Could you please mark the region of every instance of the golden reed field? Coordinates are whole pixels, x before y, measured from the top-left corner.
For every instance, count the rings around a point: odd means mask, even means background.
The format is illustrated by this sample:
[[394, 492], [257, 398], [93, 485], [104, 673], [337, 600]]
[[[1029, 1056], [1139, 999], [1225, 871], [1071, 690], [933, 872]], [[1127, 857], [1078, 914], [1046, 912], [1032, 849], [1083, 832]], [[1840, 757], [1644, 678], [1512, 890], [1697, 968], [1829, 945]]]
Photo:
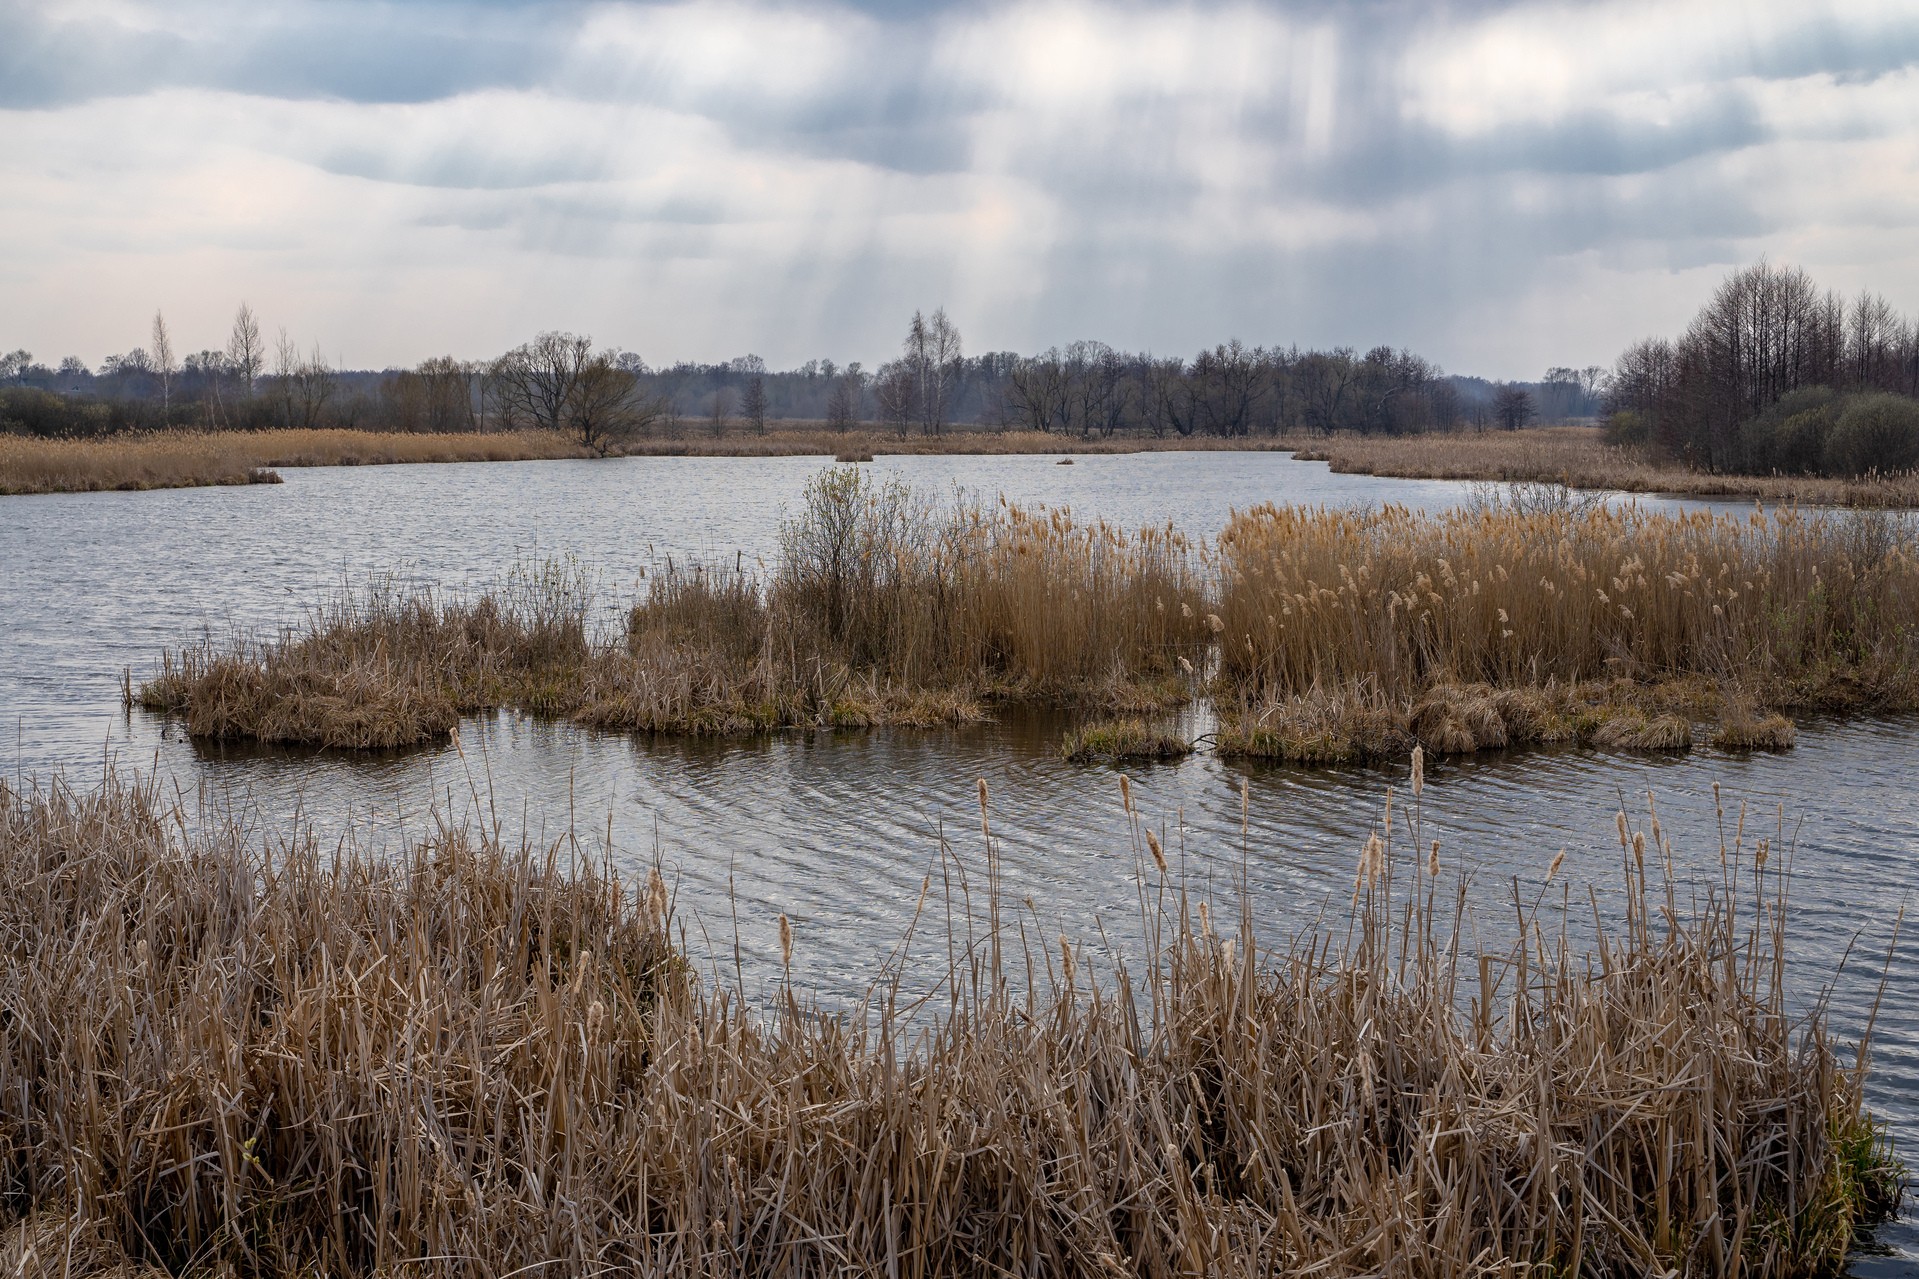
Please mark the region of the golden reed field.
[[[945, 904], [947, 975], [928, 993], [882, 975], [860, 1006], [823, 1011], [781, 982], [762, 1005], [697, 974], [675, 951], [672, 894], [658, 872], [629, 884], [574, 832], [531, 846], [442, 822], [396, 855], [376, 855], [198, 809], [114, 776], [96, 791], [0, 789], [0, 1264], [13, 1276], [235, 1275], [1077, 1276], [1838, 1275], [1856, 1229], [1896, 1208], [1904, 1177], [1860, 1101], [1867, 1044], [1842, 1045], [1795, 1006], [1783, 857], [1767, 840], [1721, 848], [1718, 878], [1680, 888], [1660, 824], [1619, 817], [1618, 890], [1593, 900], [1589, 945], [1569, 939], [1557, 857], [1505, 909], [1518, 943], [1489, 941], [1467, 913], [1468, 881], [1421, 832], [1417, 754], [1404, 845], [1372, 837], [1358, 854], [1349, 916], [1282, 942], [1260, 934], [1250, 903], [1192, 898], [1121, 777], [1149, 951], [1131, 967], [1099, 968], [1074, 939], [1038, 940], [1002, 903], [986, 783], [971, 877]], [[778, 936], [789, 974], [809, 942], [783, 916], [744, 922]]]
[[587, 456], [584, 449], [553, 433], [537, 431], [449, 434], [378, 432], [343, 429], [288, 429], [261, 432], [172, 430], [84, 439], [47, 438], [0, 433], [0, 494], [144, 489], [279, 482], [276, 467], [436, 462], [521, 460]]
[[[0, 432], [0, 495], [54, 492], [128, 490], [279, 482], [274, 468], [448, 462], [548, 460], [597, 456], [573, 438], [543, 430], [429, 433], [372, 431], [340, 428], [291, 428], [262, 431], [167, 430], [78, 439], [40, 437]], [[1268, 450], [1280, 447], [1274, 440], [1183, 438], [1090, 438], [1033, 431], [958, 430], [932, 437], [864, 429], [838, 433], [815, 423], [793, 423], [759, 435], [735, 428], [719, 434], [696, 424], [672, 434], [654, 433], [624, 441], [613, 452], [629, 456], [821, 456], [856, 462], [879, 454], [986, 454], [1121, 453], [1173, 448], [1188, 450]]]
[[1703, 736], [1734, 749], [1790, 747], [1796, 712], [1896, 712], [1919, 707], [1919, 544], [1912, 523], [1890, 514], [1708, 516], [1492, 504], [1436, 517], [1393, 507], [1365, 513], [1265, 507], [1237, 514], [1215, 545], [1199, 545], [1170, 527], [1132, 532], [1000, 504], [942, 503], [841, 467], [815, 480], [767, 572], [667, 562], [651, 575], [616, 637], [593, 634], [591, 577], [575, 564], [528, 566], [501, 588], [476, 596], [404, 595], [378, 585], [320, 608], [285, 633], [170, 652], [128, 701], [179, 716], [196, 737], [390, 748], [446, 737], [463, 712], [507, 705], [613, 730], [701, 734], [966, 722], [1012, 706], [1061, 707], [1089, 722], [1096, 757], [1178, 754], [1183, 743], [1134, 720], [1197, 703], [1216, 713], [1220, 752], [1314, 762], [1460, 752], [1525, 743], [1585, 741], [1637, 749], [1684, 749]]
[[1796, 504], [1910, 509], [1919, 506], [1919, 474], [1905, 473], [1848, 479], [1791, 475], [1747, 475], [1708, 471], [1651, 459], [1643, 449], [1607, 444], [1599, 427], [1564, 426], [1502, 431], [1432, 433], [1402, 436], [1352, 435], [1288, 437], [1281, 443], [1300, 460], [1327, 461], [1335, 472], [1411, 478], [1499, 482], [1513, 481], [1559, 483], [1582, 489], [1756, 499], [1771, 505]]

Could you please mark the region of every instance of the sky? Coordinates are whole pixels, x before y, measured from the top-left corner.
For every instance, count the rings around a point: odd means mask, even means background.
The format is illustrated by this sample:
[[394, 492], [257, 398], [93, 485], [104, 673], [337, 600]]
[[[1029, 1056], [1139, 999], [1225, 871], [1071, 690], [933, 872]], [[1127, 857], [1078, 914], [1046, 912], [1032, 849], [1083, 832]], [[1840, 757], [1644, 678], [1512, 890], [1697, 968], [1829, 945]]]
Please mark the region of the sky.
[[890, 357], [913, 310], [945, 306], [973, 353], [1099, 339], [1125, 349], [1184, 355], [1234, 336], [1252, 344], [1412, 348], [1453, 372], [1535, 379], [1550, 365], [1606, 365], [1631, 340], [1679, 330], [1726, 272], [1764, 256], [1919, 313], [1919, 5], [1909, 0], [1591, 0], [1581, 3], [1187, 3], [1018, 0], [997, 4], [720, 0], [656, 4], [210, 0], [0, 0], [0, 348], [97, 361], [145, 342], [153, 311], [164, 308], [179, 351], [220, 346], [238, 302], [346, 367], [399, 367], [436, 354], [491, 356], [546, 328], [581, 332], [659, 364], [758, 353], [773, 364]]

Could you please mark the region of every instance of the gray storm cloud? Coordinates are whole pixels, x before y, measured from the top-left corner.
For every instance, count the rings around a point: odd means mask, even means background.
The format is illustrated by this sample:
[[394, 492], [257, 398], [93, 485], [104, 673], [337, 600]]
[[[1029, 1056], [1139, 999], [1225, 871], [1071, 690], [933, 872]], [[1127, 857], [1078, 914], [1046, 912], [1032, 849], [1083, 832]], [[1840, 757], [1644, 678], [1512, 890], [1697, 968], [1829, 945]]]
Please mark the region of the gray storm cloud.
[[544, 326], [586, 331], [665, 361], [758, 351], [776, 362], [884, 355], [911, 309], [945, 303], [975, 348], [1033, 349], [1087, 335], [1125, 346], [1183, 353], [1232, 335], [1263, 343], [1410, 345], [1458, 371], [1534, 377], [1549, 363], [1601, 363], [1632, 338], [1677, 326], [1724, 269], [1766, 254], [1919, 309], [1919, 15], [1909, 4], [1601, 3], [1466, 6], [1180, 5], [1039, 0], [986, 7], [725, 2], [656, 5], [356, 4], [170, 5], [88, 1], [0, 7], [0, 346], [90, 358], [133, 345], [157, 305], [199, 344], [212, 345], [239, 297], [354, 365], [405, 363], [439, 351], [488, 354]]

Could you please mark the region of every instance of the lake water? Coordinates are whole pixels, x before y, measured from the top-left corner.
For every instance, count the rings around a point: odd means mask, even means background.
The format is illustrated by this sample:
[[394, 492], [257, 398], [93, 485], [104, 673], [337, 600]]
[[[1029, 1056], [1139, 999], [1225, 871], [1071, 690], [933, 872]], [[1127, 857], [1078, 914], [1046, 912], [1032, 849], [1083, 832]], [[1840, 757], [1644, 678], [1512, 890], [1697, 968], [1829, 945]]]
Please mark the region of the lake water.
[[[121, 670], [142, 676], [160, 650], [199, 636], [281, 625], [343, 585], [385, 571], [422, 583], [486, 586], [526, 559], [569, 554], [600, 572], [608, 611], [633, 593], [641, 570], [666, 555], [730, 560], [770, 555], [779, 520], [823, 459], [667, 459], [288, 470], [284, 486], [0, 498], [0, 734], [8, 773], [85, 782], [112, 760], [277, 819], [297, 810], [323, 830], [380, 843], [422, 828], [433, 812], [484, 810], [512, 832], [606, 831], [634, 867], [659, 854], [674, 875], [694, 954], [732, 963], [735, 935], [749, 994], [778, 971], [777, 914], [793, 920], [797, 977], [827, 1003], [856, 999], [899, 939], [928, 874], [981, 859], [976, 786], [986, 778], [1007, 898], [1109, 960], [1138, 949], [1136, 857], [1110, 769], [1066, 765], [1056, 754], [1062, 722], [1035, 715], [957, 731], [787, 734], [735, 743], [649, 741], [500, 712], [463, 725], [464, 758], [450, 746], [386, 755], [200, 747], [153, 716], [119, 709]], [[1690, 876], [1717, 878], [1720, 842], [1714, 785], [1731, 826], [1744, 806], [1748, 839], [1783, 831], [1795, 848], [1798, 975], [1809, 998], [1857, 937], [1850, 968], [1836, 975], [1832, 1019], [1842, 1034], [1862, 1026], [1919, 859], [1919, 725], [1908, 720], [1803, 725], [1798, 747], [1785, 755], [1639, 755], [1568, 749], [1490, 754], [1431, 767], [1421, 816], [1450, 866], [1470, 871], [1488, 917], [1500, 916], [1514, 876], [1536, 887], [1562, 846], [1569, 882], [1609, 890], [1618, 877], [1614, 816], [1622, 802], [1641, 815], [1650, 791]], [[1346, 900], [1357, 854], [1391, 785], [1404, 797], [1406, 768], [1332, 770], [1232, 765], [1206, 755], [1134, 771], [1137, 803], [1197, 881], [1223, 885], [1242, 865], [1269, 945]], [[871, 469], [924, 488], [1056, 506], [1130, 527], [1172, 521], [1191, 535], [1214, 536], [1231, 510], [1266, 501], [1349, 506], [1393, 502], [1436, 510], [1469, 499], [1473, 486], [1332, 475], [1325, 466], [1262, 452], [1103, 456], [882, 458]], [[1909, 929], [1897, 945], [1877, 1027], [1870, 1101], [1911, 1161], [1919, 1146], [1919, 947]], [[1919, 1234], [1903, 1221], [1880, 1233], [1894, 1255], [1858, 1261], [1859, 1275], [1914, 1273]], [[1250, 795], [1246, 836], [1241, 835], [1241, 783]], [[1648, 506], [1712, 506], [1639, 498]]]

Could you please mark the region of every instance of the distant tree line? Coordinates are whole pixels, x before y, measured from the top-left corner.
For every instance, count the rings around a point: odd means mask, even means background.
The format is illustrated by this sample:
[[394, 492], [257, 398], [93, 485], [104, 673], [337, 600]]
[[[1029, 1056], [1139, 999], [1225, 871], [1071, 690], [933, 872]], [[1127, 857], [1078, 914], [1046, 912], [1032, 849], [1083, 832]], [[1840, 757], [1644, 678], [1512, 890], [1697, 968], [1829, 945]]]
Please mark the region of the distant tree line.
[[1851, 299], [1817, 287], [1804, 270], [1761, 263], [1727, 277], [1679, 338], [1649, 338], [1625, 350], [1614, 367], [1607, 394], [1609, 435], [1621, 443], [1645, 443], [1661, 455], [1713, 470], [1752, 473], [1862, 475], [1910, 470], [1919, 463], [1919, 325], [1870, 292]]
[[912, 316], [896, 357], [873, 369], [821, 359], [776, 373], [754, 354], [719, 363], [651, 366], [637, 354], [572, 334], [548, 331], [491, 360], [428, 359], [412, 369], [371, 372], [334, 368], [317, 347], [303, 350], [283, 331], [269, 343], [251, 309], [241, 305], [225, 344], [176, 358], [164, 317], [155, 315], [150, 343], [90, 368], [73, 356], [50, 369], [22, 350], [0, 357], [0, 429], [51, 435], [80, 435], [171, 426], [254, 429], [327, 425], [405, 431], [451, 432], [533, 427], [565, 432], [603, 453], [632, 437], [766, 431], [769, 421], [809, 421], [840, 432], [871, 423], [897, 433], [937, 435], [951, 428], [1021, 429], [1075, 436], [1235, 437], [1334, 432], [1397, 434], [1578, 419], [1599, 412], [1601, 370], [1554, 368], [1538, 383], [1516, 384], [1449, 376], [1417, 354], [1382, 346], [1367, 352], [1248, 346], [1236, 339], [1186, 357], [1124, 352], [1097, 341], [1078, 341], [1030, 356], [1004, 351], [967, 356], [959, 330], [942, 308]]

